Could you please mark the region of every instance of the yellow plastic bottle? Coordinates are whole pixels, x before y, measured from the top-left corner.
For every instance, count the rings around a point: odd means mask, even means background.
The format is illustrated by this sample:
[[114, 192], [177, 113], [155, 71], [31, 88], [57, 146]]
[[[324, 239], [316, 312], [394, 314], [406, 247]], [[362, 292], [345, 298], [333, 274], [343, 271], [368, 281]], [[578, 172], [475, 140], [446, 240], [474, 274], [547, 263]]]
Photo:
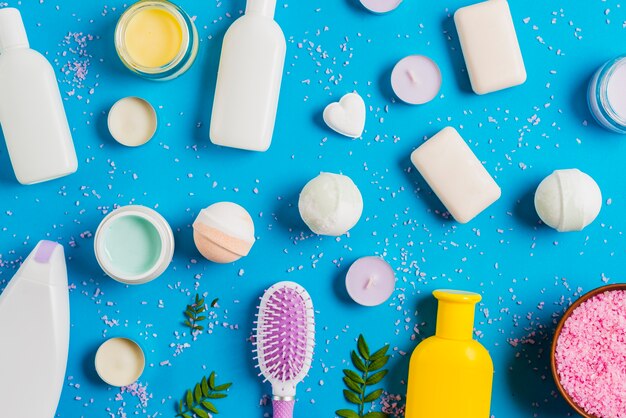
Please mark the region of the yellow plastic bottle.
[[472, 338], [475, 304], [481, 300], [481, 296], [475, 293], [451, 290], [437, 290], [432, 293], [439, 302], [436, 330], [436, 335], [428, 338], [419, 344], [412, 354], [410, 362], [406, 410], [405, 418], [489, 418], [493, 373], [493, 363], [487, 350], [479, 343]]

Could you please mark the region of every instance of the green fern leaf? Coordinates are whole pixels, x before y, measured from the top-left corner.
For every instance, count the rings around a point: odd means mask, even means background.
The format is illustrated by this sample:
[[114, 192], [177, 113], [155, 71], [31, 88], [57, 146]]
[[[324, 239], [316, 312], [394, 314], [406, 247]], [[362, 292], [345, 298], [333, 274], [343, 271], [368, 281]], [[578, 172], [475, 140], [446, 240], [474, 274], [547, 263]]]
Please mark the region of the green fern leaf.
[[387, 363], [390, 357], [388, 356], [384, 356], [371, 363], [369, 369], [371, 371], [376, 371], [382, 369]]
[[343, 392], [345, 399], [349, 402], [357, 405], [361, 405], [362, 404], [361, 400], [357, 395], [350, 391], [344, 389]]
[[351, 353], [351, 358], [352, 362], [356, 369], [364, 373], [368, 371], [364, 363], [354, 350]]
[[347, 378], [348, 377], [351, 380], [357, 383], [361, 384], [365, 383], [364, 382], [363, 378], [353, 371], [348, 369], [344, 369], [343, 372]]
[[367, 386], [371, 386], [376, 384], [380, 382], [386, 376], [388, 372], [388, 370], [382, 370], [372, 375], [367, 378], [366, 383]]
[[370, 353], [368, 345], [365, 340], [363, 336], [364, 335], [359, 335], [357, 343], [357, 347], [361, 356], [366, 360], [369, 360], [370, 356]]
[[374, 402], [376, 400], [382, 395], [383, 391], [382, 389], [379, 389], [372, 392], [365, 396], [365, 397], [363, 400], [363, 402], [368, 403]]
[[186, 397], [186, 405], [188, 409], [192, 409], [191, 408], [193, 405], [193, 395], [191, 391], [192, 390], [187, 390]]
[[225, 384], [219, 385], [214, 388], [214, 390], [219, 392], [224, 391], [228, 389], [232, 386], [232, 383], [227, 383]]
[[207, 409], [209, 411], [215, 414], [217, 414], [219, 413], [216, 407], [210, 402], [205, 400], [205, 401], [202, 402], [203, 407]]
[[344, 409], [340, 410], [335, 411], [335, 414], [343, 418], [360, 418], [358, 414], [355, 412], [350, 410]]
[[388, 418], [389, 416], [388, 414], [381, 412], [370, 412], [363, 416], [365, 417], [362, 418]]
[[202, 409], [198, 407], [194, 407], [192, 410], [198, 417], [203, 418], [209, 418], [209, 414], [205, 411]]
[[370, 361], [375, 361], [385, 356], [389, 348], [389, 345], [385, 345], [385, 346], [378, 350], [370, 356]]

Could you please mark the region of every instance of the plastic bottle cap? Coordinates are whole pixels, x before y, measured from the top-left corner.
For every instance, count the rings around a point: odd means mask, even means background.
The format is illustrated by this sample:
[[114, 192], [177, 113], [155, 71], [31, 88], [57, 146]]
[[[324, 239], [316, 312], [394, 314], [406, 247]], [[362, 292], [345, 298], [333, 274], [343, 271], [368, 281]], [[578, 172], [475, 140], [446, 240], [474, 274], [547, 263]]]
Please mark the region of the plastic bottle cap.
[[472, 339], [475, 311], [475, 304], [481, 300], [481, 296], [476, 293], [457, 290], [443, 289], [438, 289], [432, 293], [438, 301], [438, 306], [436, 330], [436, 335], [442, 338], [457, 340], [465, 340]]
[[29, 47], [28, 39], [21, 15], [18, 9], [14, 8], [2, 8], [0, 11], [0, 51], [4, 51], [9, 49], [21, 47]]
[[476, 304], [482, 300], [482, 295], [472, 292], [464, 291], [460, 290], [446, 289], [438, 289], [433, 291], [433, 295], [439, 300], [451, 302]]
[[276, 5], [276, 0], [248, 0], [246, 6], [245, 14], [259, 14], [266, 17], [273, 18], [275, 13]]

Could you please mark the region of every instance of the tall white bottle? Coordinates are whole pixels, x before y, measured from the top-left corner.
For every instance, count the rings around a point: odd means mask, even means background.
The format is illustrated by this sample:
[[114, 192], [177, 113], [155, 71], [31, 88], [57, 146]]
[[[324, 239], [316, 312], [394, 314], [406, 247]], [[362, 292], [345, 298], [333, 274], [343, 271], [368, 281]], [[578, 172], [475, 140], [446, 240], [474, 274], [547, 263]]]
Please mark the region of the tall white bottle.
[[0, 296], [0, 416], [8, 418], [53, 418], [59, 401], [63, 385], [69, 348], [69, 301], [67, 273], [63, 246], [49, 241], [41, 241], [25, 261]]
[[29, 48], [29, 43], [20, 12], [14, 8], [2, 8], [0, 12], [0, 121], [15, 174], [21, 184], [33, 184], [57, 178], [73, 173], [77, 170], [78, 163], [71, 135], [54, 71], [50, 64], [43, 55]]
[[220, 61], [210, 128], [210, 139], [215, 144], [230, 147], [256, 151], [266, 151], [270, 146], [274, 128], [286, 51], [286, 42], [283, 32], [274, 19], [276, 0], [248, 0], [245, 15], [236, 20], [225, 34]]

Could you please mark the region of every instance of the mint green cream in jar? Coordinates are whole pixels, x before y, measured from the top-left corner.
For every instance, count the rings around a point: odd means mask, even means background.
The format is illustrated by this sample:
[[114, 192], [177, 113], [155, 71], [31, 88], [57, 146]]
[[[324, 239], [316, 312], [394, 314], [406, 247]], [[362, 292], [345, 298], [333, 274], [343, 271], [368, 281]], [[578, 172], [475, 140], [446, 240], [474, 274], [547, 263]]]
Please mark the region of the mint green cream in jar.
[[143, 284], [155, 279], [165, 271], [171, 262], [174, 250], [174, 238], [171, 228], [165, 219], [155, 211], [146, 207], [134, 205], [119, 208], [107, 215], [98, 228], [95, 238], [95, 252], [98, 262], [105, 273], [117, 281], [127, 284]]

